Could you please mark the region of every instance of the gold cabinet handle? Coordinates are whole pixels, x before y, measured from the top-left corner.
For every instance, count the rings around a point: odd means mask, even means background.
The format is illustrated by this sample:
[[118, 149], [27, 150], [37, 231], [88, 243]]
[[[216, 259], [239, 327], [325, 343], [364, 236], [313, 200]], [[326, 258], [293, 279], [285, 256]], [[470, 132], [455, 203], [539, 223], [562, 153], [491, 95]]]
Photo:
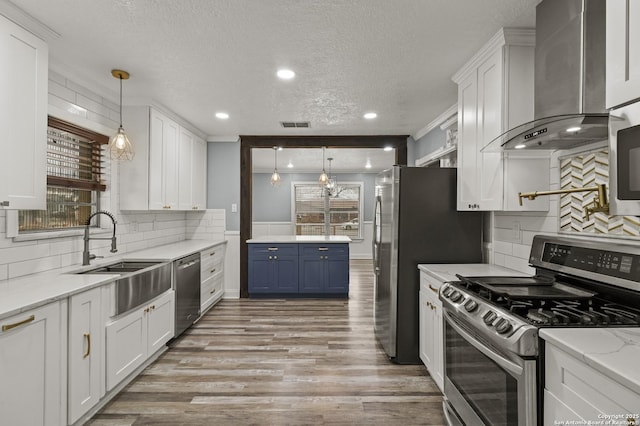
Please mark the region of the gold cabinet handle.
[[434, 287], [429, 284], [428, 286], [430, 290], [436, 293], [438, 293], [438, 289]]
[[214, 251], [210, 253], [210, 257], [211, 256], [215, 255], [216, 252]]
[[150, 308], [148, 307], [144, 309], [144, 312], [147, 313], [150, 311]]
[[35, 320], [35, 317], [33, 314], [24, 320], [20, 321], [16, 323], [5, 325], [2, 326], [2, 332], [7, 331], [12, 329], [26, 324], [31, 322]]
[[84, 333], [84, 337], [87, 341], [87, 349], [85, 353], [83, 355], [83, 359], [88, 357], [89, 355], [90, 357], [91, 349], [91, 338], [90, 333]]
[[150, 310], [155, 310], [155, 305], [152, 305], [150, 308]]
[[211, 291], [210, 294], [214, 294], [216, 290], [215, 289]]
[[216, 268], [215, 268], [211, 270], [210, 273], [211, 274], [213, 274], [216, 270]]

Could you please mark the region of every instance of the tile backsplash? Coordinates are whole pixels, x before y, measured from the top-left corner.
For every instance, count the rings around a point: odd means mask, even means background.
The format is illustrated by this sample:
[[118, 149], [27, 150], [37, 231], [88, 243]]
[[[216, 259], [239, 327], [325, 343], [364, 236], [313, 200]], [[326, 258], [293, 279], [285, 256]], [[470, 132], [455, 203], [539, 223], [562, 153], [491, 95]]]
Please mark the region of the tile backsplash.
[[[640, 236], [640, 219], [635, 216], [613, 216], [602, 213], [593, 213], [587, 221], [584, 208], [593, 205], [597, 192], [585, 192], [560, 195], [560, 231], [568, 234], [585, 235], [636, 237]], [[595, 186], [597, 184], [609, 184], [609, 156], [608, 150], [600, 150], [563, 159], [560, 165], [560, 189]]]
[[[90, 240], [90, 251], [99, 256], [118, 256], [138, 250], [189, 239], [202, 239], [219, 240], [224, 239], [225, 223], [225, 211], [221, 209], [192, 212], [142, 212], [120, 211], [118, 199], [118, 165], [114, 163], [106, 166], [108, 183], [106, 192], [101, 195], [101, 209], [110, 211], [115, 215], [117, 222], [116, 232], [118, 248], [118, 253], [114, 254], [110, 253], [110, 240]], [[82, 263], [83, 239], [81, 233], [71, 236], [19, 241], [7, 236], [7, 211], [0, 210], [0, 281], [17, 277]], [[60, 74], [50, 70], [49, 77], [49, 105], [50, 113], [82, 126], [103, 129], [100, 133], [104, 133], [109, 129], [117, 130], [118, 106], [90, 90], [71, 81]], [[109, 236], [112, 227], [107, 223], [104, 236]]]

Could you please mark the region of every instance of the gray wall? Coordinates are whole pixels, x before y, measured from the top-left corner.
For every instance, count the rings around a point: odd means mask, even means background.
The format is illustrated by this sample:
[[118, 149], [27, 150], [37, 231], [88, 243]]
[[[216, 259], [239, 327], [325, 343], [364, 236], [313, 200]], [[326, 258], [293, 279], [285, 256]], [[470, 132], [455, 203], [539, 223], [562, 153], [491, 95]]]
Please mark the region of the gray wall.
[[[226, 229], [230, 231], [240, 231], [240, 225], [240, 142], [209, 142], [207, 152], [207, 208], [214, 209], [226, 209]], [[232, 204], [237, 204], [237, 212], [232, 212]]]
[[419, 139], [414, 143], [414, 161], [411, 165], [415, 164], [415, 160], [416, 160], [440, 148], [445, 146], [446, 142], [446, 132], [444, 131], [438, 126], [425, 135]]
[[[280, 186], [276, 188], [270, 185], [270, 173], [253, 173], [252, 191], [253, 203], [252, 212], [253, 216], [252, 220], [258, 222], [291, 222], [291, 182], [317, 182], [318, 174], [294, 174], [281, 173], [282, 182]], [[359, 173], [355, 174], [336, 174], [338, 182], [364, 182], [363, 192], [364, 200], [364, 221], [373, 221], [374, 197], [374, 185], [375, 173]]]

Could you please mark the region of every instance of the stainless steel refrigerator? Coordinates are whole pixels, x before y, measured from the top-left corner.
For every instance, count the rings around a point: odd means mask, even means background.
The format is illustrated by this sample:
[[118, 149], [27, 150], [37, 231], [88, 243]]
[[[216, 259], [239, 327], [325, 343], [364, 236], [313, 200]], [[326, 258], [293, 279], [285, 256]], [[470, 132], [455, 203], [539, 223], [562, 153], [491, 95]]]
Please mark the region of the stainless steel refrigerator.
[[419, 364], [419, 277], [418, 264], [437, 263], [482, 263], [482, 217], [480, 212], [457, 212], [456, 207], [456, 169], [446, 168], [427, 168], [395, 166], [378, 174], [375, 180], [375, 206], [373, 240], [373, 257], [375, 281], [374, 290], [374, 302], [375, 334], [391, 360], [401, 364]]

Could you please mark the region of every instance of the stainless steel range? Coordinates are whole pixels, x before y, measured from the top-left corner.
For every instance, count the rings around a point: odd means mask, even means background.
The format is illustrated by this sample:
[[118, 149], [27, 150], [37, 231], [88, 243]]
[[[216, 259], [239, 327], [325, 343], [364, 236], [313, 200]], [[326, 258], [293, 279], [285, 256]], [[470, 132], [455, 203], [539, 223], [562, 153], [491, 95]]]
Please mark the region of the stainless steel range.
[[534, 277], [459, 277], [460, 281], [445, 283], [440, 290], [440, 298], [443, 302], [445, 345], [445, 413], [449, 424], [485, 425], [542, 425], [542, 405], [541, 390], [544, 386], [538, 329], [542, 327], [593, 327], [640, 326], [640, 247], [609, 242], [595, 242], [581, 239], [535, 236], [529, 261], [537, 269]]

